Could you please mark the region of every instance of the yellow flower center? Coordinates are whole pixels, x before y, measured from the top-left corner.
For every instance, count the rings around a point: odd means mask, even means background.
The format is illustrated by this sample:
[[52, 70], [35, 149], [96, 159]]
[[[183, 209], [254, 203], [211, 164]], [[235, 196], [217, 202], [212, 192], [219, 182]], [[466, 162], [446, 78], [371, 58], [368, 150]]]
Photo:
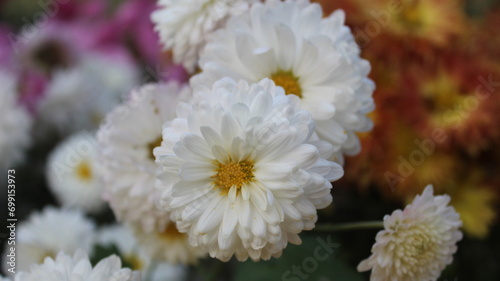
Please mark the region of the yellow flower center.
[[160, 234], [160, 237], [166, 240], [170, 241], [174, 240], [183, 239], [186, 237], [184, 233], [179, 232], [175, 224], [176, 223], [169, 223], [165, 228]]
[[148, 157], [153, 161], [155, 161], [155, 157], [153, 153], [154, 148], [155, 148], [161, 145], [162, 139], [162, 137], [161, 136], [156, 139], [152, 141], [147, 144], [147, 148], [149, 152]]
[[77, 177], [85, 181], [89, 181], [91, 180], [93, 175], [91, 166], [90, 166], [89, 162], [84, 160], [78, 164], [75, 170], [76, 172]]
[[290, 71], [285, 71], [279, 70], [273, 74], [271, 74], [270, 78], [274, 81], [277, 86], [280, 86], [284, 88], [286, 94], [294, 94], [300, 97], [302, 97], [302, 89], [300, 85], [298, 77], [297, 77]]
[[245, 161], [237, 162], [230, 161], [225, 164], [220, 163], [219, 161], [215, 161], [217, 175], [210, 177], [214, 179], [213, 183], [217, 188], [221, 189], [221, 193], [226, 195], [231, 187], [235, 186], [239, 190], [243, 185], [252, 181], [254, 177], [254, 173], [253, 172], [254, 166], [253, 162], [248, 160], [243, 160]]

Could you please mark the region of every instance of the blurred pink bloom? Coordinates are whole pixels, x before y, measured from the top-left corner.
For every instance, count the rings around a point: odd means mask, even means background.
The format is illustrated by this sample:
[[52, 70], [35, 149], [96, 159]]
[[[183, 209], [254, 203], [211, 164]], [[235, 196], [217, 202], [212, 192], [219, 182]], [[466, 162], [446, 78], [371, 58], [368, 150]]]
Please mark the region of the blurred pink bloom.
[[0, 24], [0, 69], [9, 70], [11, 70], [13, 66], [12, 57], [12, 52], [13, 52], [11, 43], [10, 42], [9, 37], [12, 32], [9, 27]]
[[109, 1], [95, 0], [71, 0], [63, 4], [59, 4], [57, 13], [55, 15], [57, 19], [65, 21], [73, 21], [77, 19], [81, 19], [87, 21], [103, 17], [105, 14]]

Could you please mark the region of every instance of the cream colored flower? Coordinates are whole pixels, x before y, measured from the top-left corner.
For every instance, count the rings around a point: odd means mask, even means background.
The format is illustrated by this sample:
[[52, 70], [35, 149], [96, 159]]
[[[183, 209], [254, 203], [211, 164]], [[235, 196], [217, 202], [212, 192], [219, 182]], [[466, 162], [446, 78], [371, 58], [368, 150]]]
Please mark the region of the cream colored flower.
[[375, 243], [372, 249], [372, 255], [358, 265], [358, 271], [365, 271], [372, 270], [370, 281], [422, 281], [437, 280], [444, 268], [452, 262], [453, 256], [457, 249], [456, 243], [462, 239], [462, 233], [459, 229], [462, 224], [458, 213], [448, 205], [450, 197], [446, 195], [434, 196], [432, 185], [428, 185], [421, 196], [417, 195], [413, 202], [402, 211], [398, 210], [384, 217], [384, 229], [377, 234]]

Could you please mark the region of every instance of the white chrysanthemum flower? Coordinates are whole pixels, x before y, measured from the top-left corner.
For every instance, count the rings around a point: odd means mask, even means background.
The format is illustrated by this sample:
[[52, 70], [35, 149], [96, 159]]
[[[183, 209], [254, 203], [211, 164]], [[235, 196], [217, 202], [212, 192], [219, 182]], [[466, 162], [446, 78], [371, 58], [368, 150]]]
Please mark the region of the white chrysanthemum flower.
[[202, 52], [200, 59], [201, 73], [193, 77], [191, 81], [193, 88], [203, 85], [210, 86], [216, 81], [224, 77], [230, 77], [237, 80], [241, 79], [254, 83], [266, 77], [272, 79], [277, 85], [282, 86], [287, 94], [294, 94], [300, 97], [300, 108], [310, 112], [316, 122], [316, 132], [321, 139], [330, 142], [336, 151], [341, 151], [345, 154], [351, 155], [359, 152], [360, 146], [356, 132], [369, 131], [372, 127], [372, 122], [366, 115], [375, 108], [372, 96], [374, 84], [367, 76], [370, 70], [370, 64], [359, 57], [360, 51], [349, 28], [344, 25], [345, 13], [339, 9], [324, 19], [321, 6], [315, 3], [311, 4], [308, 0], [286, 1], [270, 0], [252, 5], [250, 12], [230, 18], [224, 28], [216, 32]]
[[36, 135], [46, 134], [46, 130], [53, 129], [64, 135], [83, 130], [92, 130], [96, 129], [109, 111], [119, 104], [123, 96], [139, 83], [138, 71], [132, 63], [124, 59], [116, 59], [104, 55], [92, 54], [85, 57], [80, 64], [68, 69], [55, 70], [51, 83], [47, 86], [45, 97], [40, 103], [38, 110], [38, 114], [40, 118], [40, 127]]
[[106, 206], [106, 202], [102, 198], [104, 187], [99, 178], [98, 173], [100, 166], [97, 160], [97, 141], [94, 136], [87, 132], [82, 132], [71, 136], [54, 149], [51, 153], [49, 157], [46, 174], [49, 187], [62, 206], [72, 208], [78, 208], [90, 213], [95, 213], [101, 211]]
[[132, 92], [127, 102], [114, 109], [108, 116], [98, 132], [99, 148], [98, 158], [102, 167], [99, 173], [104, 181], [105, 187], [105, 198], [110, 204], [118, 220], [127, 223], [142, 227], [145, 232], [161, 231], [170, 220], [167, 212], [157, 209], [154, 202], [160, 193], [153, 187], [156, 179], [156, 165], [154, 161], [153, 148], [161, 144], [162, 124], [174, 118], [176, 105], [179, 100], [187, 100], [190, 95], [190, 89], [186, 86], [181, 86], [174, 81], [167, 84], [153, 84], [147, 85], [136, 91]]
[[413, 202], [402, 211], [398, 210], [384, 217], [384, 229], [377, 234], [375, 243], [372, 249], [372, 255], [358, 265], [358, 271], [365, 271], [372, 270], [370, 281], [427, 280], [437, 280], [444, 268], [452, 262], [453, 256], [457, 249], [456, 243], [462, 238], [462, 233], [459, 229], [462, 224], [458, 213], [449, 205], [450, 199], [449, 195], [433, 196], [433, 186], [428, 184], [421, 196], [417, 195]]
[[341, 177], [343, 173], [342, 167], [323, 158], [330, 157], [332, 150], [328, 143], [315, 141], [319, 146], [308, 143], [313, 133], [314, 123], [309, 113], [297, 108], [298, 96], [286, 96], [281, 87], [276, 87], [271, 80], [265, 79], [258, 83], [250, 85], [244, 81], [237, 83], [227, 77], [215, 83], [212, 89], [204, 91], [195, 91], [193, 105], [181, 104], [177, 109], [178, 117], [164, 126], [162, 146], [154, 150], [159, 168], [159, 180], [156, 186], [164, 191], [159, 206], [172, 212], [170, 217], [176, 222], [180, 231], [188, 234], [192, 245], [207, 249], [212, 257], [227, 261], [234, 255], [240, 260], [245, 260], [249, 257], [254, 260], [278, 257], [289, 242], [296, 244], [301, 242], [298, 233], [313, 228], [317, 219], [316, 209], [325, 207], [331, 203], [330, 182]]
[[15, 78], [9, 75], [0, 68], [0, 133], [0, 169], [4, 171], [19, 163], [24, 157], [23, 151], [28, 147], [31, 142], [30, 130], [32, 122], [31, 116], [21, 106], [17, 104], [15, 90]]
[[[62, 251], [73, 254], [79, 247], [90, 252], [94, 236], [94, 224], [84, 216], [81, 212], [74, 210], [56, 209], [52, 207], [47, 207], [42, 212], [32, 214], [28, 220], [20, 223], [17, 229], [16, 243], [17, 251], [17, 271], [28, 270], [31, 264], [37, 264], [42, 262], [45, 257], [55, 257], [58, 252]], [[2, 264], [6, 267], [6, 261]]]
[[159, 0], [157, 4], [161, 7], [156, 11], [152, 13], [151, 18], [155, 25], [155, 29], [158, 33], [164, 48], [173, 50], [173, 58], [175, 63], [182, 64], [190, 72], [194, 71], [198, 61], [199, 53], [210, 35], [224, 24], [228, 17], [242, 13], [248, 9], [248, 4], [259, 0]]
[[149, 272], [152, 265], [151, 256], [147, 255], [145, 251], [139, 246], [135, 237], [129, 228], [122, 225], [113, 225], [102, 229], [97, 233], [96, 243], [103, 246], [115, 245], [118, 249], [124, 264], [130, 265], [131, 269], [134, 270], [141, 271], [145, 275], [150, 273], [152, 277], [151, 281], [165, 281], [184, 280], [186, 273], [186, 268], [182, 266], [165, 263], [157, 263], [152, 272]]
[[15, 281], [71, 281], [75, 280], [82, 281], [141, 281], [140, 274], [127, 268], [122, 268], [121, 261], [117, 256], [111, 256], [101, 260], [93, 268], [90, 262], [87, 253], [83, 250], [79, 249], [73, 256], [60, 252], [55, 259], [49, 257], [44, 260], [42, 264], [36, 264], [32, 265], [29, 271], [20, 272], [15, 276]]

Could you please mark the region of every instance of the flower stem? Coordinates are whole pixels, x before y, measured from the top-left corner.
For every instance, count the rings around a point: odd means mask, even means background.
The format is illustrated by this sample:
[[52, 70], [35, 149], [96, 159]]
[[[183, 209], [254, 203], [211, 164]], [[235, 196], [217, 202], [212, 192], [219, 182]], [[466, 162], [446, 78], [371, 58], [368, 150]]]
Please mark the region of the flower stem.
[[341, 231], [347, 230], [370, 229], [377, 229], [384, 228], [384, 226], [383, 221], [363, 221], [361, 222], [355, 222], [336, 224], [322, 224], [318, 225], [313, 229], [316, 231], [326, 232]]

